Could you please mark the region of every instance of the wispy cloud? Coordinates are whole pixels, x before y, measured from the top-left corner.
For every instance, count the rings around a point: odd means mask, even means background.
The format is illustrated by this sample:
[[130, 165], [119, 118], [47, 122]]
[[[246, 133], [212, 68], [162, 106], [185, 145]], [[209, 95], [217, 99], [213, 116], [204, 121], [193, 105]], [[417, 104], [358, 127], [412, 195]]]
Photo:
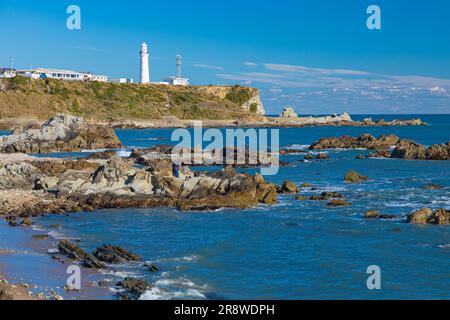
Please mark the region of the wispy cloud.
[[265, 63], [257, 66], [259, 71], [216, 74], [219, 78], [242, 83], [251, 82], [262, 90], [263, 98], [278, 109], [287, 104], [298, 105], [303, 107], [305, 111], [311, 113], [318, 108], [325, 112], [338, 112], [345, 111], [363, 113], [450, 113], [450, 80], [431, 77], [419, 76], [390, 75], [366, 71], [335, 68], [323, 68], [273, 63]]
[[197, 68], [201, 68], [213, 70], [223, 70], [223, 67], [219, 66], [205, 64], [201, 64], [198, 63], [191, 65]]
[[293, 73], [302, 74], [306, 74], [315, 75], [313, 74], [322, 75], [366, 75], [369, 73], [362, 71], [353, 70], [339, 69], [335, 69], [313, 68], [297, 65], [279, 64], [264, 64], [264, 66], [267, 70], [278, 71], [283, 71]]
[[69, 48], [82, 51], [99, 52], [107, 52], [106, 50], [100, 49], [96, 47], [86, 46], [73, 46]]
[[244, 62], [244, 64], [245, 66], [254, 68], [258, 66], [258, 64], [254, 62]]

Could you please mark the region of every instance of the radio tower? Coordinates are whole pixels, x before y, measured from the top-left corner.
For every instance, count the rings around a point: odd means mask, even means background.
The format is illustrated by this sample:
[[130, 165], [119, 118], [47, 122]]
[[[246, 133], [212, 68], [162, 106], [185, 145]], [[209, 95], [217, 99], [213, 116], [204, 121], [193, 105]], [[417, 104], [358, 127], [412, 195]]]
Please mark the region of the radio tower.
[[177, 74], [177, 78], [181, 78], [182, 74], [181, 72], [182, 62], [182, 57], [179, 53], [176, 57]]

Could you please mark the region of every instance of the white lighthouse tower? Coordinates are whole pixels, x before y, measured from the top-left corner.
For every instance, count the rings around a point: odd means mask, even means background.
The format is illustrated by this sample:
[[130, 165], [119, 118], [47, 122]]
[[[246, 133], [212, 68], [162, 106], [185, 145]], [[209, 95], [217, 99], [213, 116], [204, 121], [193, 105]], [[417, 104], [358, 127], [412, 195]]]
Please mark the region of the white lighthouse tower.
[[141, 53], [140, 51], [141, 59], [141, 81], [139, 81], [143, 84], [147, 84], [150, 82], [149, 69], [149, 56], [148, 47], [146, 43], [143, 43], [141, 47]]

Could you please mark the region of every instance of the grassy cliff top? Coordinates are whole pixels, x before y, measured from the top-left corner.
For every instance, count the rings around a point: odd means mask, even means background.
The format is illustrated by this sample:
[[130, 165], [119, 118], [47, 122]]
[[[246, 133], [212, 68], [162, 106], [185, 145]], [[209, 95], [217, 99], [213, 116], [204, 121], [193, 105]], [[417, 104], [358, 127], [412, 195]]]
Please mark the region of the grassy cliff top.
[[110, 121], [127, 119], [132, 120], [146, 120], [159, 119], [169, 116], [175, 116], [180, 119], [236, 119], [255, 114], [260, 106], [259, 93], [257, 89], [238, 86], [193, 86], [185, 87], [151, 84], [147, 85], [137, 84], [119, 84], [95, 82], [66, 81], [51, 79], [42, 79], [32, 80], [18, 76], [11, 79], [1, 79], [0, 90], [0, 118], [36, 118], [44, 120], [58, 113], [68, 113], [90, 119]]

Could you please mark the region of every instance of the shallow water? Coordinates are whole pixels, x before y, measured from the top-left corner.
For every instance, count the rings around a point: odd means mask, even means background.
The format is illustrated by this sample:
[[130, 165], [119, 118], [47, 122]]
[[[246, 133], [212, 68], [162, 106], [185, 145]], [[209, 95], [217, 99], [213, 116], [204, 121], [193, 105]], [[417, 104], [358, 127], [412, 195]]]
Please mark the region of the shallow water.
[[[298, 161], [303, 155], [284, 156], [282, 160], [293, 162], [292, 166], [281, 168], [278, 175], [266, 177], [269, 181], [280, 184], [287, 178], [298, 184], [308, 182], [317, 187], [318, 191], [302, 190], [304, 195], [329, 191], [340, 191], [353, 204], [348, 208], [327, 209], [324, 202], [298, 201], [292, 196], [283, 196], [276, 206], [243, 210], [226, 210], [204, 213], [184, 213], [169, 209], [151, 209], [103, 210], [93, 213], [76, 213], [68, 217], [56, 215], [37, 219], [37, 223], [45, 230], [51, 230], [50, 225], [61, 224], [63, 228], [53, 235], [82, 239], [81, 246], [90, 251], [104, 243], [119, 245], [139, 254], [159, 267], [161, 271], [151, 274], [139, 265], [118, 267], [115, 274], [105, 276], [111, 280], [132, 274], [148, 278], [156, 286], [141, 298], [148, 299], [379, 299], [435, 299], [450, 298], [450, 230], [448, 226], [415, 226], [404, 223], [404, 217], [420, 207], [450, 208], [450, 162], [389, 160], [384, 159], [356, 160], [355, 156], [368, 151], [329, 151], [330, 160], [303, 163]], [[427, 127], [373, 127], [369, 128], [323, 127], [295, 129], [280, 129], [281, 146], [308, 145], [321, 137], [371, 133], [375, 135], [395, 133], [403, 138], [411, 138], [425, 145], [450, 141], [450, 116], [419, 116], [432, 125]], [[152, 130], [118, 130], [117, 134], [128, 148], [168, 143], [172, 129]], [[369, 291], [366, 286], [366, 268], [371, 265], [379, 265], [382, 273], [382, 291]], [[343, 177], [348, 170], [355, 170], [372, 178], [367, 183], [351, 185], [344, 183]], [[364, 211], [375, 209], [383, 213], [399, 215], [399, 219], [370, 221], [364, 219]], [[440, 184], [448, 188], [434, 191], [423, 190], [423, 186], [429, 183]]]

